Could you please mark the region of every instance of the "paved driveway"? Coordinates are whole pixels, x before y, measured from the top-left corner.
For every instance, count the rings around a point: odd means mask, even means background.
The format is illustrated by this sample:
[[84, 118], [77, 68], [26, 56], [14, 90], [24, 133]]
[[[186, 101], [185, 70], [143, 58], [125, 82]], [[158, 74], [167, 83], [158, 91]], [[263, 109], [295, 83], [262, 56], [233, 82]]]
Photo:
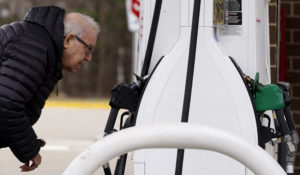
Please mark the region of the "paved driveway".
[[[34, 127], [38, 137], [45, 139], [47, 143], [46, 147], [42, 149], [41, 153], [43, 161], [39, 168], [32, 172], [28, 173], [21, 173], [19, 168], [22, 164], [13, 156], [9, 149], [0, 149], [0, 175], [17, 175], [21, 174], [32, 175], [57, 175], [62, 174], [65, 169], [68, 165], [77, 155], [103, 135], [103, 132], [107, 118], [109, 113], [109, 109], [69, 108], [51, 107], [46, 107], [43, 111], [41, 118]], [[132, 175], [131, 161], [126, 171], [126, 175]], [[100, 175], [104, 174], [102, 168], [94, 174]], [[111, 161], [111, 165], [114, 166], [115, 160]], [[131, 160], [131, 155], [127, 157]]]

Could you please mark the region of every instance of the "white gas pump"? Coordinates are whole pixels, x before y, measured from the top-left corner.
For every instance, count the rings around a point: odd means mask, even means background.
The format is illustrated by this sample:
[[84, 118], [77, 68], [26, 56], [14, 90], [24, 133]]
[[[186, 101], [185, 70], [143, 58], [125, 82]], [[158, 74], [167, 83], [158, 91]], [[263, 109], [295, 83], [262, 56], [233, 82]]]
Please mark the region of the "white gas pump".
[[[246, 17], [256, 20], [255, 6], [261, 5], [254, 1], [230, 1], [240, 8], [240, 16], [246, 18], [233, 27], [242, 31], [236, 36], [234, 31], [226, 36], [222, 36], [221, 30], [238, 30], [226, 25], [227, 29], [218, 28], [213, 22], [214, 1], [208, 0], [202, 0], [201, 3], [199, 24], [197, 25], [198, 35], [196, 39], [196, 46], [194, 72], [194, 77], [187, 77], [187, 70], [191, 44], [191, 37], [194, 1], [190, 0], [164, 0], [161, 7], [161, 11], [150, 69], [154, 66], [159, 58], [164, 57], [152, 76], [145, 90], [139, 109], [136, 125], [143, 125], [153, 123], [174, 123], [181, 122], [186, 88], [185, 83], [187, 78], [192, 78], [192, 89], [189, 109], [188, 122], [193, 123], [199, 123], [233, 133], [253, 144], [258, 144], [257, 128], [252, 104], [242, 79], [228, 56], [233, 56], [237, 62], [245, 67], [250, 62], [261, 59], [264, 55], [257, 59], [257, 53], [250, 49], [255, 48], [256, 42], [253, 38], [256, 34], [256, 27], [251, 28]], [[178, 151], [174, 150], [145, 150], [134, 152], [134, 169], [136, 174], [174, 174], [177, 166], [182, 166], [182, 174], [252, 174], [243, 165], [223, 155], [207, 151], [184, 150], [184, 161], [177, 163]], [[141, 17], [145, 20], [141, 20], [142, 32], [139, 36], [148, 36], [149, 30], [147, 19], [151, 18], [155, 1], [141, 1]], [[148, 39], [140, 38], [140, 47], [144, 49]], [[251, 64], [248, 72], [258, 70], [256, 65]], [[230, 46], [225, 47], [229, 41], [229, 37], [236, 39]], [[248, 45], [244, 46], [240, 43], [236, 43], [239, 39]], [[217, 27], [218, 41], [216, 38], [215, 27]], [[138, 56], [145, 55], [141, 49]], [[164, 167], [154, 168], [160, 166], [163, 161]], [[264, 75], [269, 73], [263, 69]], [[237, 53], [233, 50], [243, 50]], [[245, 53], [250, 53], [245, 57]], [[249, 10], [250, 6], [254, 9]]]
[[[219, 49], [223, 54], [234, 58], [244, 72], [252, 77], [259, 71], [262, 83], [270, 83], [269, 28], [269, 17], [268, 4], [270, 0], [212, 0], [208, 1], [202, 0], [202, 8], [205, 4], [210, 3], [215, 6], [208, 10], [203, 8], [201, 18], [199, 25], [202, 27], [214, 27], [215, 29], [213, 37]], [[179, 28], [187, 27], [191, 27], [193, 7], [193, 0], [186, 0], [182, 2], [181, 0], [163, 0], [162, 2], [160, 18], [150, 67], [150, 71], [161, 57], [170, 53], [179, 39], [182, 32]], [[140, 18], [139, 41], [138, 59], [143, 60], [144, 58], [148, 42], [154, 8], [156, 0], [140, 0]], [[222, 20], [206, 18], [208, 14], [211, 16], [223, 15]], [[144, 61], [140, 61], [138, 66], [140, 70]], [[218, 4], [222, 7], [217, 8]], [[203, 22], [205, 18], [206, 23]], [[135, 72], [138, 74], [141, 72]]]
[[[134, 175], [196, 175], [200, 174], [245, 175], [255, 174], [243, 164], [237, 161], [226, 155], [214, 152], [219, 145], [210, 144], [211, 149], [201, 150], [183, 149], [192, 147], [187, 146], [194, 137], [195, 143], [199, 141], [194, 134], [188, 134], [181, 130], [188, 139], [181, 139], [182, 135], [175, 141], [170, 142], [163, 139], [172, 134], [176, 137], [173, 126], [181, 122], [205, 126], [210, 128], [209, 132], [217, 131], [227, 133], [245, 142], [249, 146], [265, 148], [288, 174], [293, 174], [293, 167], [295, 160], [298, 141], [298, 136], [290, 113], [288, 108], [289, 104], [288, 94], [282, 85], [263, 86], [270, 83], [268, 0], [140, 0], [139, 27], [136, 68], [137, 81], [130, 84], [120, 84], [113, 88], [110, 102], [111, 110], [105, 129], [105, 136], [115, 132], [114, 125], [120, 109], [128, 109], [121, 116], [121, 129], [136, 126], [140, 129], [130, 131], [132, 137], [141, 136], [138, 132], [145, 127], [147, 132], [170, 132], [157, 139], [150, 140], [144, 139], [139, 140], [130, 148], [119, 149], [123, 143], [127, 145], [135, 139], [125, 140], [121, 139], [119, 144], [109, 145], [109, 149], [117, 151], [132, 150], [136, 148], [159, 148], [165, 141], [170, 149], [144, 149], [133, 152], [133, 165]], [[83, 172], [88, 172], [99, 164], [91, 161], [99, 160], [92, 154], [101, 155], [101, 148], [112, 141], [106, 141], [96, 145], [88, 149], [71, 164], [66, 174], [74, 171], [78, 164], [83, 163], [87, 169]], [[118, 159], [115, 175], [123, 175], [126, 164], [127, 154]], [[235, 144], [229, 145], [224, 138], [224, 145], [229, 151], [236, 150], [237, 154], [245, 155]], [[162, 126], [173, 128], [173, 130], [151, 127], [147, 127], [159, 124], [167, 124]], [[111, 175], [109, 164], [103, 166], [106, 175]], [[268, 110], [274, 111], [274, 119]], [[205, 139], [203, 145], [208, 141], [213, 139]], [[264, 104], [265, 99], [271, 103]], [[260, 76], [260, 82], [258, 79], [258, 72]], [[111, 157], [105, 153], [106, 158]], [[215, 144], [221, 144], [216, 140]], [[267, 144], [272, 141], [273, 145]], [[279, 147], [277, 154], [277, 143]], [[273, 99], [275, 93], [276, 100]], [[115, 143], [116, 139], [111, 139]], [[174, 142], [174, 146], [169, 145]]]
[[[234, 60], [244, 73], [253, 78], [258, 71], [260, 78], [260, 83], [267, 84], [271, 82], [270, 73], [268, 4], [269, 0], [204, 0], [200, 1], [188, 0], [165, 0], [161, 2], [160, 16], [157, 29], [148, 74], [152, 71], [160, 59], [164, 57], [152, 75], [145, 90], [139, 107], [136, 125], [140, 126], [153, 123], [173, 123], [182, 122], [199, 123], [224, 130], [240, 137], [252, 144], [266, 146], [266, 150], [276, 158], [276, 147], [269, 144], [261, 143], [262, 137], [261, 125], [265, 119], [256, 115], [249, 92], [241, 78], [241, 73], [236, 68], [230, 58]], [[252, 174], [247, 168], [227, 157], [206, 151], [176, 150], [142, 150], [134, 153], [135, 174], [177, 174]], [[141, 1], [139, 45], [138, 59], [147, 58], [149, 40], [153, 40], [151, 33], [154, 21], [150, 22], [155, 13], [158, 0]], [[195, 5], [200, 3], [199, 22], [194, 25]], [[268, 122], [269, 127], [275, 128], [271, 117]], [[193, 35], [193, 30], [197, 30], [199, 35]], [[195, 55], [191, 64], [190, 56]], [[291, 123], [291, 130], [296, 130]], [[199, 113], [204, 114], [203, 116], [196, 115]], [[266, 111], [269, 116], [273, 114]], [[165, 166], [161, 167], [162, 161]], [[196, 171], [195, 167], [200, 170]]]

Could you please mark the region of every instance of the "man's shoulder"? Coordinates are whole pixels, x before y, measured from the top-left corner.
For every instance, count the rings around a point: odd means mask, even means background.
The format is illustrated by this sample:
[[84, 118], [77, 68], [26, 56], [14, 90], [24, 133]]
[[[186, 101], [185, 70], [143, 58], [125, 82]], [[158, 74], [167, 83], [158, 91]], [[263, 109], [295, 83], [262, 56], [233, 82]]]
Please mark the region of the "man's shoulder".
[[0, 42], [2, 47], [4, 47], [10, 42], [16, 41], [20, 44], [24, 43], [33, 42], [40, 44], [45, 44], [50, 41], [51, 41], [51, 38], [47, 31], [42, 27], [33, 23], [30, 23], [22, 21], [23, 22], [15, 22], [1, 26], [0, 29]]
[[2, 45], [2, 46], [6, 44], [8, 42], [14, 39], [16, 36], [21, 35], [24, 33], [26, 26], [21, 22], [13, 22], [9, 24], [7, 24], [0, 26], [0, 42]]

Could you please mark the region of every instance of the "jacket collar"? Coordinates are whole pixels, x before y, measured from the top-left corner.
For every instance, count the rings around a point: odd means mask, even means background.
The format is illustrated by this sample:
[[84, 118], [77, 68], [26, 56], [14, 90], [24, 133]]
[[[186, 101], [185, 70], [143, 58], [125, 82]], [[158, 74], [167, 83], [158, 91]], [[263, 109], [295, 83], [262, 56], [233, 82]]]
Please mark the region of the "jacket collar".
[[25, 16], [24, 21], [38, 24], [39, 25], [46, 29], [46, 30], [49, 34], [54, 42], [57, 50], [56, 55], [58, 62], [57, 68], [61, 70], [56, 71], [58, 72], [57, 76], [60, 80], [62, 78], [61, 61], [62, 54], [63, 50], [63, 40], [64, 26], [63, 21], [65, 14], [65, 10], [55, 6], [43, 6], [39, 7], [35, 7], [29, 10]]

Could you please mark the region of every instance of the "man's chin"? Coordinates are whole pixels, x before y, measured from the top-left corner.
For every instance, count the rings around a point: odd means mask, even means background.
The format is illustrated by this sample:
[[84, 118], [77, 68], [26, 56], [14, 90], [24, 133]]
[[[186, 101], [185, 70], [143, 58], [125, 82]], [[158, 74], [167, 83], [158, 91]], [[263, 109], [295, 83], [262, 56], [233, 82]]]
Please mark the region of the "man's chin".
[[64, 71], [66, 71], [70, 73], [75, 73], [80, 69], [69, 68], [71, 69], [64, 69]]
[[76, 69], [71, 69], [70, 73], [71, 71], [71, 73], [75, 73], [79, 71], [79, 69], [74, 68]]

